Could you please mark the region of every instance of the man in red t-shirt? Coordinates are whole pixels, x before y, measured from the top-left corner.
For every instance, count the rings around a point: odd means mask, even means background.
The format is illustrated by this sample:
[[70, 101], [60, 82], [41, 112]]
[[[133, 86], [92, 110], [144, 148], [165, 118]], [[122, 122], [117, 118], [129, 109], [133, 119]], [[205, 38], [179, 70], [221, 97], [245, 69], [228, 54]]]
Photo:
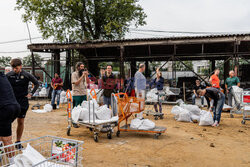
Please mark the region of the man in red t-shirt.
[[216, 69], [213, 75], [210, 77], [209, 82], [211, 83], [212, 87], [219, 89], [220, 87], [220, 81], [219, 76], [220, 70], [218, 69]]
[[59, 107], [60, 101], [60, 97], [61, 89], [63, 85], [63, 81], [56, 72], [55, 74], [55, 77], [52, 79], [51, 84], [52, 89], [53, 87], [52, 96], [51, 105], [53, 106], [55, 103], [55, 99], [57, 95], [57, 110]]

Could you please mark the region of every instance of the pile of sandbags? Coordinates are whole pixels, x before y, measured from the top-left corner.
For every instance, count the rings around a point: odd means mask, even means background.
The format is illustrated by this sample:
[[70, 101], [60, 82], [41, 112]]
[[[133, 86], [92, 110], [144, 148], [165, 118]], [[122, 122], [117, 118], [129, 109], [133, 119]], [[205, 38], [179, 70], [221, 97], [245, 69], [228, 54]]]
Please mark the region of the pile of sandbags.
[[39, 90], [39, 96], [42, 97], [46, 97], [48, 95], [47, 92], [46, 88], [42, 88], [40, 92]]
[[158, 95], [156, 93], [158, 92], [156, 88], [153, 88], [155, 89], [151, 89], [148, 93], [147, 91], [146, 97], [147, 101], [152, 102], [157, 102], [158, 100]]
[[179, 106], [174, 106], [171, 111], [171, 113], [175, 115], [175, 119], [178, 121], [187, 122], [195, 122], [193, 123], [199, 122], [199, 125], [211, 125], [214, 123], [213, 118], [211, 113], [203, 110], [199, 109], [199, 107], [195, 105], [190, 105], [182, 104]]
[[142, 119], [136, 118], [132, 120], [131, 121], [130, 128], [134, 129], [143, 130], [150, 130], [155, 128], [155, 123], [151, 121], [148, 119]]
[[91, 100], [89, 101], [83, 101], [81, 105], [78, 106], [73, 108], [72, 113], [72, 118], [73, 122], [83, 121], [104, 120], [110, 120], [112, 117], [112, 110], [108, 108], [107, 107], [106, 105], [100, 106], [97, 104], [96, 100]]

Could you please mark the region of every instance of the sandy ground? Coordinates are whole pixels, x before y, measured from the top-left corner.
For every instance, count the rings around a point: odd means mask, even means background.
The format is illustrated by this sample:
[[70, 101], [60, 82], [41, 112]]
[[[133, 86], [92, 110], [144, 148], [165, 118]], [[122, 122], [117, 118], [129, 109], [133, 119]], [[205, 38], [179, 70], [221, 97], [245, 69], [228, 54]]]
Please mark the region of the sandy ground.
[[[174, 166], [213, 167], [229, 167], [250, 166], [250, 121], [243, 125], [241, 123], [242, 115], [235, 115], [235, 118], [230, 118], [228, 113], [223, 113], [220, 127], [214, 128], [210, 127], [198, 126], [197, 124], [180, 122], [175, 121], [172, 114], [170, 113], [172, 106], [164, 106], [163, 110], [165, 115], [165, 119], [155, 121], [157, 126], [162, 126], [167, 127], [167, 132], [158, 138], [160, 139], [154, 139], [152, 134], [143, 134], [122, 132], [119, 138], [113, 134], [113, 139], [107, 139], [106, 134], [101, 134], [98, 143], [94, 142], [92, 133], [84, 127], [71, 129], [71, 137], [66, 135], [67, 122], [66, 109], [66, 105], [63, 105], [61, 109], [49, 113], [41, 114], [33, 113], [29, 109], [25, 123], [25, 130], [23, 140], [29, 139], [45, 135], [50, 135], [80, 140], [85, 141], [83, 155], [84, 160], [83, 164], [87, 167], [101, 167], [105, 166], [118, 167], [158, 166], [170, 167]], [[13, 125], [13, 133], [16, 128], [16, 121]], [[144, 117], [153, 120], [152, 116]]]

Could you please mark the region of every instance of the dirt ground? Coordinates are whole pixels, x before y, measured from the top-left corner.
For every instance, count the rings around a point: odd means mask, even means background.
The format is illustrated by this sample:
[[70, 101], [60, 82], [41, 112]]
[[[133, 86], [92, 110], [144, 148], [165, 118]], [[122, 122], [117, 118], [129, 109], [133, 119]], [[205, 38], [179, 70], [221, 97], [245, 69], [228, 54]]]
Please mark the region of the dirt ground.
[[[153, 166], [174, 167], [178, 166], [207, 167], [229, 167], [250, 166], [250, 121], [243, 125], [241, 123], [242, 115], [235, 115], [235, 118], [230, 118], [228, 113], [223, 113], [222, 118], [221, 125], [216, 128], [206, 126], [202, 126], [192, 123], [177, 122], [170, 113], [172, 106], [166, 104], [163, 108], [165, 116], [163, 120], [155, 120], [156, 126], [163, 126], [167, 128], [167, 132], [158, 138], [160, 139], [154, 139], [152, 134], [143, 134], [122, 132], [119, 138], [113, 134], [113, 139], [107, 139], [106, 134], [101, 134], [98, 143], [94, 142], [92, 133], [84, 127], [77, 128], [72, 128], [70, 137], [66, 135], [67, 124], [66, 105], [63, 105], [61, 109], [56, 110], [50, 113], [40, 114], [34, 113], [29, 109], [25, 123], [25, 130], [23, 140], [39, 137], [45, 135], [50, 135], [80, 140], [84, 141], [84, 148], [83, 152], [84, 160], [83, 164], [87, 167], [101, 167], [105, 166], [116, 167], [130, 167]], [[13, 136], [15, 136], [14, 132], [16, 128], [16, 121], [13, 125]], [[146, 116], [144, 117], [153, 120], [153, 116]]]

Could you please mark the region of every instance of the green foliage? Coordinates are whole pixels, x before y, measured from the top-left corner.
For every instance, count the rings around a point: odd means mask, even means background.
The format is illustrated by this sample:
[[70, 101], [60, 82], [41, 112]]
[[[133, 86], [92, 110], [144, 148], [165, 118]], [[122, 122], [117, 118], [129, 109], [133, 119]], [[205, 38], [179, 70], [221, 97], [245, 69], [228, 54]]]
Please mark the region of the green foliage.
[[[33, 56], [29, 55], [23, 58], [23, 66], [28, 67], [32, 67], [32, 57]], [[37, 54], [34, 54], [35, 62], [36, 60], [37, 64], [41, 66], [42, 64], [43, 58], [41, 58], [41, 56]]]
[[192, 61], [183, 61], [183, 63], [187, 66], [184, 66], [181, 62], [177, 61], [176, 60], [175, 65], [176, 71], [188, 71], [193, 70], [193, 65]]
[[8, 57], [3, 56], [1, 57], [0, 58], [0, 67], [3, 67], [10, 66], [11, 57], [7, 56]]
[[34, 20], [42, 34], [45, 39], [52, 37], [57, 41], [65, 41], [65, 39], [69, 37], [72, 41], [79, 41], [95, 39], [115, 39], [124, 37], [125, 33], [128, 32], [130, 26], [133, 25], [136, 27], [146, 24], [145, 20], [146, 16], [142, 8], [138, 3], [139, 0], [17, 0], [17, 5], [16, 9], [20, 10], [24, 9], [25, 12], [22, 17], [24, 22]]

